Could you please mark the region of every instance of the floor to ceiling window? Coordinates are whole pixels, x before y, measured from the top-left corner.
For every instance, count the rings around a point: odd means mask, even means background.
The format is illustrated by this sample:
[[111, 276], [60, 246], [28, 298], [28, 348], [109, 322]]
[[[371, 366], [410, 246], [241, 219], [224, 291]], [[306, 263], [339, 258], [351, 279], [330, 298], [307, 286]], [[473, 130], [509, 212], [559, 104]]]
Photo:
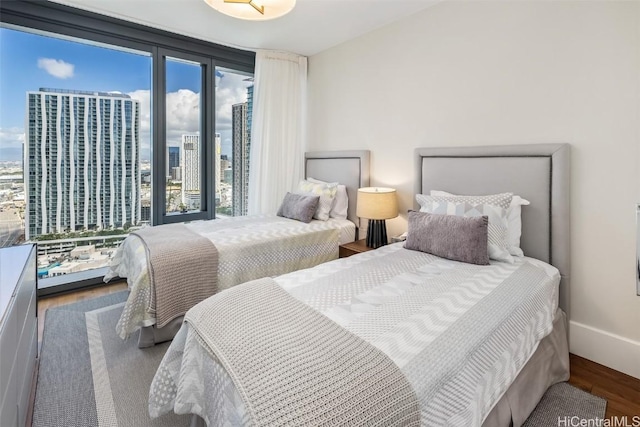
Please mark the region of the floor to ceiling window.
[[[250, 116], [246, 114], [255, 54], [241, 51], [46, 2], [2, 2], [0, 12], [0, 247], [37, 241], [41, 287], [53, 277], [56, 284], [94, 277], [99, 280], [118, 243], [131, 231], [142, 226], [197, 219], [212, 219], [217, 214], [237, 214], [235, 196], [242, 193], [241, 179], [225, 171], [235, 168], [236, 147], [233, 142], [237, 137], [245, 144], [237, 156], [249, 152]], [[244, 122], [235, 130], [236, 105], [243, 105]], [[243, 160], [241, 168], [248, 170], [248, 164]]]

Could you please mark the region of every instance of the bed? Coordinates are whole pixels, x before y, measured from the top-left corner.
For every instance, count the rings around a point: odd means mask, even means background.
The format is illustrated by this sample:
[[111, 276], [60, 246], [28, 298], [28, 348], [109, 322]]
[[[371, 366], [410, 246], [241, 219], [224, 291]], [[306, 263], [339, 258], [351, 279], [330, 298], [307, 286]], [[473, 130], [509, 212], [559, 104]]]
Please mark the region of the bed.
[[[526, 255], [510, 263], [492, 261], [489, 266], [466, 264], [403, 248], [403, 242], [277, 277], [274, 286], [379, 350], [395, 364], [414, 391], [420, 425], [476, 425], [495, 426], [522, 425], [549, 386], [568, 379], [568, 352], [565, 317], [569, 295], [569, 146], [564, 144], [463, 148], [428, 148], [416, 150], [416, 194], [429, 194], [431, 190], [443, 190], [455, 194], [480, 195], [513, 192], [532, 202], [523, 212], [521, 247]], [[247, 398], [251, 389], [237, 386], [236, 364], [219, 354], [200, 333], [201, 323], [192, 322], [192, 311], [168, 350], [151, 385], [149, 407], [152, 418], [170, 411], [195, 414], [193, 425], [250, 425], [262, 406]], [[223, 312], [205, 309], [229, 297], [225, 291], [195, 307], [193, 313], [223, 329], [227, 328]], [[260, 316], [270, 317], [277, 310], [267, 298], [260, 301], [267, 311], [246, 318], [247, 324], [260, 324]], [[253, 282], [234, 288], [234, 292], [253, 291]], [[235, 336], [231, 346], [246, 347], [247, 340]], [[284, 351], [265, 369], [276, 369], [278, 358], [288, 356]], [[288, 398], [286, 386], [274, 402]], [[271, 376], [269, 383], [278, 383], [279, 378]], [[296, 390], [302, 396], [305, 387]]]
[[[190, 244], [182, 236], [186, 231], [190, 237], [198, 237], [207, 244], [213, 243], [216, 266], [206, 265], [217, 277], [216, 290], [222, 290], [244, 282], [266, 276], [274, 276], [309, 267], [338, 258], [338, 245], [356, 240], [358, 235], [356, 211], [357, 189], [369, 185], [369, 151], [350, 151], [309, 152], [305, 154], [305, 178], [312, 178], [327, 182], [338, 182], [346, 187], [348, 199], [347, 218], [330, 218], [325, 221], [316, 220], [306, 223], [274, 215], [261, 215], [225, 218], [207, 221], [196, 221], [177, 226], [171, 225], [152, 227], [157, 239], [170, 241], [174, 238], [181, 244]], [[155, 311], [151, 308], [151, 300], [156, 297], [158, 306], [174, 296], [168, 294], [153, 293], [151, 285], [151, 272], [157, 285], [160, 273], [167, 278], [165, 286], [186, 287], [185, 280], [179, 277], [173, 278], [171, 264], [188, 261], [193, 248], [189, 246], [169, 254], [169, 261], [161, 267], [149, 263], [148, 249], [138, 235], [129, 235], [115, 253], [104, 281], [108, 281], [116, 277], [127, 278], [130, 293], [117, 326], [117, 332], [124, 340], [139, 329], [138, 345], [142, 348], [172, 339], [182, 323], [182, 316], [174, 317], [160, 327]], [[204, 288], [198, 291], [204, 297], [214, 292]], [[180, 309], [174, 309], [178, 314], [185, 314]]]

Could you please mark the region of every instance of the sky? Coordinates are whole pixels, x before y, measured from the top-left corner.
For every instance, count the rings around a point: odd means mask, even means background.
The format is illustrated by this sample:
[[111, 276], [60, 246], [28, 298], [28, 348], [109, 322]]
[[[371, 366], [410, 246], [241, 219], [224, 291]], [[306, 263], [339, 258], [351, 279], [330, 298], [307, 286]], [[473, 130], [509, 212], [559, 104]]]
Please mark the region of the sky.
[[[152, 64], [151, 57], [145, 53], [119, 50], [0, 27], [0, 161], [21, 161], [21, 149], [24, 137], [27, 92], [46, 88], [125, 93], [140, 101], [141, 111], [141, 156], [144, 161], [150, 159], [150, 98]], [[167, 64], [167, 144], [178, 147], [182, 133], [196, 133], [199, 129], [199, 110], [201, 85], [200, 68], [193, 64], [169, 60]], [[221, 133], [222, 153], [231, 156], [231, 105], [246, 101], [246, 76], [226, 70], [219, 70], [216, 74], [216, 132]]]

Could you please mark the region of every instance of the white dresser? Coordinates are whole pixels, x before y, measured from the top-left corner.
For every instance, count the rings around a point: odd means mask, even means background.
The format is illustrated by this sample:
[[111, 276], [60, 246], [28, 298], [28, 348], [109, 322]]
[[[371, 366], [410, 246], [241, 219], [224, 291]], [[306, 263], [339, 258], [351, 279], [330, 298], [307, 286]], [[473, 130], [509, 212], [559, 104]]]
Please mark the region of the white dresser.
[[0, 427], [20, 427], [25, 426], [37, 354], [36, 281], [36, 246], [30, 244], [4, 248], [0, 249], [0, 403]]

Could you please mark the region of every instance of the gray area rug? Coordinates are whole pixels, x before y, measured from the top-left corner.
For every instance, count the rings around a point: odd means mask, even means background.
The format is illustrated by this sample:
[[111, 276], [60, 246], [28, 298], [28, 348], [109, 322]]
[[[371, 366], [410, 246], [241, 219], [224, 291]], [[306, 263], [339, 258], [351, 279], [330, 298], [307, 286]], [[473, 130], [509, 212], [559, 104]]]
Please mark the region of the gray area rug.
[[[605, 415], [607, 401], [601, 398], [574, 387], [567, 383], [559, 383], [549, 388], [533, 412], [526, 421], [523, 427], [527, 427], [585, 425], [601, 425]], [[600, 423], [595, 421], [600, 419]]]
[[[128, 293], [125, 291], [49, 310], [46, 315], [33, 419], [33, 427], [83, 427], [98, 426], [143, 427], [147, 426], [172, 427], [189, 426], [190, 416], [169, 414], [154, 420], [149, 418], [147, 407], [150, 384], [169, 343], [158, 345], [145, 349], [139, 349], [135, 337], [123, 342], [115, 333], [115, 327]], [[605, 414], [606, 401], [569, 385], [564, 382], [550, 388], [524, 425], [528, 427], [557, 426], [559, 418], [570, 420], [572, 416], [588, 420], [603, 419]]]
[[169, 343], [139, 350], [136, 339], [122, 340], [116, 335], [115, 328], [129, 291], [124, 291], [110, 295], [47, 310], [40, 361], [33, 418], [33, 427], [79, 427], [102, 426], [137, 427], [149, 426], [168, 427], [189, 426], [190, 416], [169, 414], [154, 420], [150, 419], [147, 406], [150, 384]]

